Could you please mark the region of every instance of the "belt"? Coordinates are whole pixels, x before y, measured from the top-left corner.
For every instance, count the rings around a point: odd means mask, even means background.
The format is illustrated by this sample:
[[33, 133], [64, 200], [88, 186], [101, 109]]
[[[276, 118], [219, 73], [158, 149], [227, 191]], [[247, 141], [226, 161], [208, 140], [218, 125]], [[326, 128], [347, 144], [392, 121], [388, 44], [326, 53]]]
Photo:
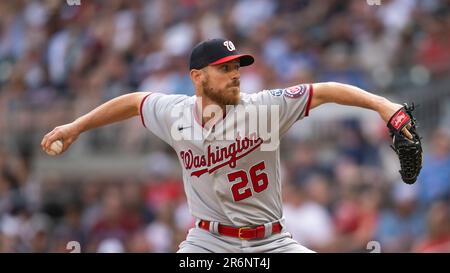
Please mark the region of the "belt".
[[[238, 238], [242, 240], [261, 239], [265, 237], [265, 226], [261, 225], [254, 227], [240, 227], [240, 228], [218, 224], [218, 234]], [[197, 226], [205, 230], [210, 231], [210, 221], [201, 220]], [[282, 229], [280, 222], [276, 222], [272, 224], [272, 234], [280, 233]]]

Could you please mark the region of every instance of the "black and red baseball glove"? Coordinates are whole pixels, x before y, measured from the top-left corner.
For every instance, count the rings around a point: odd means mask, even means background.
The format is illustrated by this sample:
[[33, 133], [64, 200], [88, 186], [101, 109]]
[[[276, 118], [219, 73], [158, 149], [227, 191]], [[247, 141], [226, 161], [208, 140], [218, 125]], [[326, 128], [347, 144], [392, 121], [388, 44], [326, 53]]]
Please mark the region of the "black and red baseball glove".
[[[400, 163], [400, 173], [403, 181], [408, 184], [414, 184], [421, 170], [423, 161], [423, 153], [421, 141], [421, 138], [418, 134], [416, 128], [416, 120], [412, 113], [414, 110], [414, 103], [410, 107], [405, 103], [403, 107], [398, 110], [390, 119], [387, 124], [392, 140], [393, 141], [391, 146], [398, 156]], [[404, 128], [408, 130], [412, 136], [412, 140], [406, 136], [405, 137]]]

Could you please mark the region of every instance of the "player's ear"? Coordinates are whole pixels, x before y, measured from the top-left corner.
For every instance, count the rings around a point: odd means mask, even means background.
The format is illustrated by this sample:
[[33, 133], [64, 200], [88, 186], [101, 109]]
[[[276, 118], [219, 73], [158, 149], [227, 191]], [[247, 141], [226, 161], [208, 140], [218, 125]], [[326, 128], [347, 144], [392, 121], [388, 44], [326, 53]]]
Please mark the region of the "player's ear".
[[204, 71], [195, 69], [193, 69], [190, 71], [190, 75], [191, 79], [195, 85], [200, 85], [203, 80], [204, 75]]

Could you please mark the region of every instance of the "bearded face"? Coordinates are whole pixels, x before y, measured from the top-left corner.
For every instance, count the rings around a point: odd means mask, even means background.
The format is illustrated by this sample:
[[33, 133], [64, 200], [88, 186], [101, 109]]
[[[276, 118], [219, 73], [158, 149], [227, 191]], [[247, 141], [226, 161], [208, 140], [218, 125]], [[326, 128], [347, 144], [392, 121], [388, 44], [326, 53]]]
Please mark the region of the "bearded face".
[[233, 79], [229, 82], [222, 88], [213, 85], [208, 74], [202, 82], [203, 94], [210, 99], [219, 105], [237, 105], [240, 100], [240, 79]]

